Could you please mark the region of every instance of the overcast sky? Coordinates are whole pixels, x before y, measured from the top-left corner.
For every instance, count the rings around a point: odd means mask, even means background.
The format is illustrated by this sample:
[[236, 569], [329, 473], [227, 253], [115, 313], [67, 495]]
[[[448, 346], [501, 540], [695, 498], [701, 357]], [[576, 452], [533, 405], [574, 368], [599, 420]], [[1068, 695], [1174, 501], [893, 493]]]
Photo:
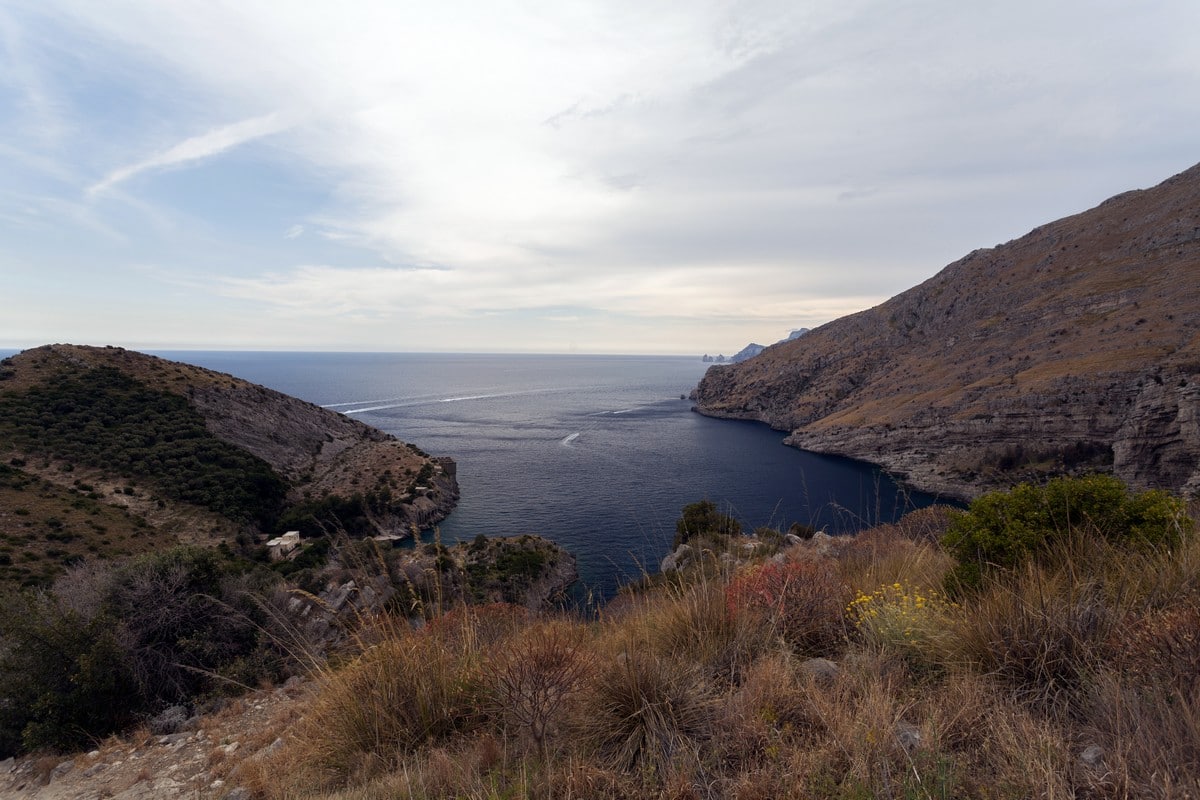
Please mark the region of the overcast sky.
[[5, 0], [0, 18], [0, 348], [69, 342], [148, 348], [679, 353], [729, 352], [867, 308], [921, 281], [975, 248], [992, 246], [1126, 190], [1151, 186], [1200, 160], [1200, 4], [1194, 0], [1006, 0], [790, 0], [785, 2], [483, 1]]

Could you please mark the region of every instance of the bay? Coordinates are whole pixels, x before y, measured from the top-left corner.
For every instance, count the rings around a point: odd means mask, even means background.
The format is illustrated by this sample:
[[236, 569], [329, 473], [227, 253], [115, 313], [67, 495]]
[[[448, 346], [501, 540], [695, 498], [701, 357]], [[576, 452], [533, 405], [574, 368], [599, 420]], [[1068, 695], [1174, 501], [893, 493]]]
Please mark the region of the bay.
[[706, 498], [737, 517], [748, 531], [760, 526], [783, 528], [796, 521], [833, 533], [850, 533], [936, 501], [932, 495], [902, 491], [886, 474], [869, 464], [806, 452], [782, 445], [783, 434], [756, 423], [710, 419], [694, 413], [686, 397], [708, 366], [695, 357], [257, 352], [186, 352], [159, 352], [158, 355], [231, 374], [360, 419], [436, 455], [449, 455], [457, 461], [462, 500], [436, 533], [446, 544], [486, 536], [536, 533], [559, 543], [577, 555], [584, 588], [600, 598], [612, 596], [619, 584], [653, 571], [669, 549], [682, 506]]

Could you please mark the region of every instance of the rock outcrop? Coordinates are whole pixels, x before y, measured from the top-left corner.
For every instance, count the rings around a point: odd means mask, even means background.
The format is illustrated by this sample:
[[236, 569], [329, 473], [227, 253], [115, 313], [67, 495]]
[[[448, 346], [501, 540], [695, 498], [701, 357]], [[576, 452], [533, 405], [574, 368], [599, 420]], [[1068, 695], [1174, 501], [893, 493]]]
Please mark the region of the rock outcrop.
[[765, 346], [752, 342], [729, 358], [729, 363], [739, 363], [760, 354], [765, 348]]
[[1198, 165], [1151, 189], [1124, 193], [1089, 211], [1048, 224], [1010, 243], [971, 253], [923, 283], [874, 308], [833, 321], [795, 340], [778, 344], [742, 364], [710, 368], [693, 395], [697, 411], [713, 416], [762, 421], [787, 432], [789, 445], [876, 462], [917, 488], [963, 498], [1022, 479], [1072, 471], [1109, 470], [1139, 489], [1156, 487], [1189, 493], [1200, 491], [1200, 291], [1200, 169]]

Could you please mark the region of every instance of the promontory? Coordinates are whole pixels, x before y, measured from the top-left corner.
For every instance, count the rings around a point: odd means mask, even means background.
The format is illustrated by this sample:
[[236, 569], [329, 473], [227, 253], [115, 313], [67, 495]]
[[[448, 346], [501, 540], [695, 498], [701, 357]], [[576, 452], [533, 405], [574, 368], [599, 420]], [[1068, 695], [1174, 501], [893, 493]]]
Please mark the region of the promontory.
[[799, 339], [778, 344], [740, 364], [711, 367], [693, 394], [697, 411], [712, 416], [761, 421], [788, 433], [787, 443], [820, 453], [837, 454], [875, 462], [916, 488], [966, 498], [988, 489], [1055, 474], [1091, 471], [1111, 472], [1133, 486], [1196, 493], [1200, 485], [1200, 164], [1150, 189], [1121, 193], [1090, 210], [1042, 226], [1009, 243], [972, 252], [919, 285], [875, 307], [825, 324]]

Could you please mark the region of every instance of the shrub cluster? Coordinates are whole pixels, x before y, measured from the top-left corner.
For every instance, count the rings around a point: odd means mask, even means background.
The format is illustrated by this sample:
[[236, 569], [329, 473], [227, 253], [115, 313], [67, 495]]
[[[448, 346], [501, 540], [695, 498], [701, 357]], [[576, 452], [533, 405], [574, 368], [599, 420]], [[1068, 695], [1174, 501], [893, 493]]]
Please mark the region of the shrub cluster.
[[266, 528], [275, 520], [286, 493], [286, 484], [266, 462], [217, 438], [207, 430], [203, 418], [183, 397], [149, 388], [112, 367], [98, 367], [23, 391], [0, 396], [0, 433], [19, 449], [78, 464], [97, 467], [152, 484], [169, 497], [203, 507], [232, 519], [253, 521]]
[[253, 684], [277, 676], [285, 664], [281, 640], [268, 634], [274, 622], [262, 600], [269, 587], [236, 572], [213, 550], [179, 548], [137, 557], [114, 569], [82, 567], [61, 578], [52, 592], [25, 592], [3, 599], [0, 615], [0, 755], [40, 747], [70, 749], [107, 734], [142, 716], [175, 704], [191, 704], [210, 695]]
[[680, 545], [701, 537], [732, 537], [741, 533], [741, 525], [732, 515], [720, 512], [715, 503], [709, 500], [703, 500], [685, 506], [680, 517], [676, 523], [676, 532], [673, 544], [676, 548]]
[[1021, 484], [1009, 491], [990, 492], [971, 502], [967, 511], [956, 514], [942, 543], [961, 562], [954, 575], [962, 585], [978, 587], [985, 572], [993, 568], [1011, 568], [1028, 558], [1048, 558], [1060, 546], [1078, 535], [1097, 536], [1112, 542], [1140, 546], [1174, 545], [1193, 526], [1181, 501], [1160, 490], [1133, 493], [1116, 477], [1096, 474], [1077, 478], [1058, 477], [1041, 486]]

